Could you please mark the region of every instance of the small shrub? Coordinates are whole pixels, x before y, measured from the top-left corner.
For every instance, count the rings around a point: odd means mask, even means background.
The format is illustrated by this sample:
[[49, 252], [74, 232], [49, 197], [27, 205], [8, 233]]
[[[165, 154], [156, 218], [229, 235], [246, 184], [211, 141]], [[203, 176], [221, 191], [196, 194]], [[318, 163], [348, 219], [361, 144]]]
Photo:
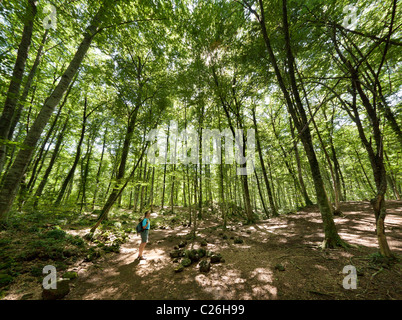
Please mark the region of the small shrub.
[[78, 235], [74, 236], [69, 235], [68, 237], [68, 241], [72, 244], [76, 246], [77, 246], [81, 247], [85, 245], [85, 241], [79, 236]]
[[51, 238], [57, 240], [64, 239], [66, 236], [66, 232], [64, 230], [58, 229], [54, 229], [49, 231], [45, 234], [46, 239], [47, 238]]
[[43, 269], [37, 266], [32, 266], [30, 270], [30, 274], [35, 277], [39, 277], [42, 276], [43, 272], [42, 274]]
[[0, 288], [4, 287], [11, 283], [14, 279], [13, 277], [7, 274], [0, 274]]

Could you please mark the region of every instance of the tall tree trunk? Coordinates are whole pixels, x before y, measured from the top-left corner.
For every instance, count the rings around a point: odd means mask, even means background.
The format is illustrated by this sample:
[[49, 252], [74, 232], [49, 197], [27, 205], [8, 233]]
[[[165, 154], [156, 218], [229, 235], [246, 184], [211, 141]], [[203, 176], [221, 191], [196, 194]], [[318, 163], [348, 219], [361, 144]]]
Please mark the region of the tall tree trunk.
[[323, 247], [334, 247], [340, 245], [344, 246], [347, 244], [342, 241], [338, 234], [333, 218], [332, 209], [327, 196], [314, 149], [306, 115], [300, 98], [299, 91], [296, 83], [294, 65], [294, 58], [291, 49], [287, 13], [287, 4], [286, 0], [282, 0], [283, 22], [283, 32], [285, 40], [285, 48], [286, 52], [288, 73], [293, 95], [293, 100], [287, 89], [285, 84], [269, 39], [265, 23], [263, 0], [259, 0], [261, 17], [251, 8], [248, 10], [253, 10], [260, 24], [264, 42], [267, 48], [270, 61], [272, 65], [280, 88], [284, 96], [288, 110], [292, 117], [299, 134], [308, 158], [312, 174], [318, 203], [323, 221], [324, 229], [324, 237]]
[[32, 154], [43, 131], [56, 106], [57, 106], [77, 71], [87, 52], [94, 37], [99, 30], [99, 26], [102, 20], [104, 15], [108, 10], [108, 1], [104, 1], [91, 23], [85, 32], [84, 37], [73, 58], [60, 80], [58, 84], [51, 94], [46, 100], [34, 123], [30, 129], [24, 141], [24, 145], [28, 147], [20, 150], [12, 166], [7, 174], [4, 180], [3, 188], [0, 192], [0, 221], [5, 221], [11, 208], [17, 192], [20, 183], [29, 162], [31, 160]]
[[28, 4], [24, 20], [24, 26], [21, 41], [18, 48], [17, 57], [14, 67], [9, 87], [6, 96], [5, 104], [0, 119], [0, 175], [3, 170], [6, 153], [6, 141], [9, 136], [9, 133], [16, 106], [18, 101], [21, 83], [22, 83], [25, 67], [32, 36], [34, 21], [37, 11], [36, 5], [34, 0], [28, 0]]
[[130, 116], [128, 125], [123, 145], [122, 153], [119, 167], [116, 178], [116, 182], [113, 188], [111, 193], [108, 198], [99, 216], [98, 221], [100, 220], [107, 219], [107, 214], [111, 207], [117, 199], [119, 194], [120, 196], [122, 193], [121, 191], [120, 193], [122, 181], [125, 175], [127, 160], [130, 146], [134, 131], [135, 125], [137, 118], [138, 111], [140, 107], [140, 104], [137, 104], [134, 109]]
[[28, 75], [21, 97], [19, 100], [16, 111], [14, 114], [7, 139], [12, 140], [15, 128], [19, 121], [25, 103], [28, 97], [29, 91], [30, 89], [38, 67], [40, 63], [44, 46], [46, 42], [49, 29], [46, 30], [42, 38], [42, 40], [37, 52], [37, 55]]

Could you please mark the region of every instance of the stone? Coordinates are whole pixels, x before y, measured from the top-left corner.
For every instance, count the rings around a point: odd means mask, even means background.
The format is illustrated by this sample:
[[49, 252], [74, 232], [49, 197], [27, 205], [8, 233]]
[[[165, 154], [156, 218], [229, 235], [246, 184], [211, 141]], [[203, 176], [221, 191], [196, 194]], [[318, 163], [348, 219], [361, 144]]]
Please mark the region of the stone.
[[285, 271], [285, 267], [284, 266], [280, 264], [276, 264], [274, 268], [276, 269], [274, 270]]
[[191, 260], [193, 261], [191, 262], [198, 262], [200, 259], [199, 254], [197, 253], [193, 255]]
[[57, 285], [56, 289], [43, 289], [42, 294], [43, 301], [44, 300], [59, 300], [63, 298], [70, 292], [69, 281], [70, 280], [59, 280], [58, 282], [57, 280]]
[[179, 248], [183, 248], [187, 245], [187, 241], [181, 241], [178, 246]]
[[199, 271], [202, 272], [206, 273], [210, 271], [211, 267], [210, 261], [209, 263], [207, 260], [203, 260], [202, 262], [201, 260], [199, 267]]
[[173, 258], [178, 258], [182, 256], [183, 251], [181, 250], [177, 250], [179, 249], [175, 250], [171, 252], [170, 253], [170, 257]]
[[222, 256], [219, 254], [213, 254], [210, 259], [211, 259], [211, 263], [217, 263], [221, 262]]
[[197, 251], [200, 258], [204, 257], [205, 255], [206, 257], [206, 250], [203, 248], [199, 248]]
[[187, 256], [192, 262], [196, 262], [199, 261], [199, 257], [198, 250], [194, 249], [192, 249]]
[[185, 267], [187, 267], [191, 265], [192, 261], [188, 258], [184, 258], [181, 262], [181, 264]]

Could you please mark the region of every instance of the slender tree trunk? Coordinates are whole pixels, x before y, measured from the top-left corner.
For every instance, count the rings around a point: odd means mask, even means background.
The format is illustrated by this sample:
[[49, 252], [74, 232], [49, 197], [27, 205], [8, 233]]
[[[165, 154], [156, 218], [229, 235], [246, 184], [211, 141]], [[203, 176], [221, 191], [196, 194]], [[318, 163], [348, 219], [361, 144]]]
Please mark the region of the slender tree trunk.
[[[270, 184], [269, 183], [263, 158], [261, 146], [259, 136], [255, 113], [255, 108], [252, 108], [252, 113], [254, 126], [256, 131], [256, 139], [257, 149], [259, 156], [262, 172], [268, 195], [272, 216], [278, 216], [278, 213], [274, 202]], [[257, 177], [258, 188], [260, 188], [259, 185], [258, 179]], [[265, 201], [264, 204], [264, 210], [266, 209], [265, 206]], [[268, 216], [268, 212], [266, 211], [267, 216]]]
[[[145, 186], [142, 184], [141, 187], [140, 207], [140, 210], [138, 210], [142, 213], [144, 205], [144, 192]], [[148, 179], [147, 178], [147, 163], [145, 160], [143, 175], [142, 183], [143, 182], [143, 183], [147, 183]]]
[[258, 189], [260, 197], [261, 202], [265, 213], [266, 214], [266, 218], [269, 219], [269, 212], [265, 204], [264, 198], [261, 189], [260, 184], [257, 173], [254, 167], [254, 171], [256, 179]]
[[58, 121], [61, 112], [60, 108], [53, 122], [42, 143], [35, 161], [34, 161], [33, 165], [30, 179], [27, 186], [30, 191], [33, 187], [34, 182], [38, 173], [37, 172], [38, 167], [41, 162], [43, 158], [43, 154], [45, 153], [46, 147], [50, 138], [51, 138], [54, 130]]
[[72, 165], [64, 181], [58, 194], [58, 196], [54, 204], [56, 206], [60, 205], [63, 198], [65, 194], [68, 184], [73, 181], [74, 174], [77, 166], [81, 157], [81, 152], [82, 144], [84, 140], [86, 128], [87, 114], [87, 99], [85, 96], [84, 108], [82, 122], [81, 132], [79, 140], [77, 146], [75, 157]]
[[102, 149], [101, 155], [97, 172], [96, 177], [95, 188], [93, 198], [92, 206], [92, 210], [94, 210], [95, 204], [96, 204], [97, 196], [99, 189], [100, 176], [101, 174], [102, 166], [106, 144], [107, 133], [108, 129], [106, 128], [104, 133]]
[[166, 143], [166, 149], [165, 162], [164, 167], [163, 184], [162, 196], [161, 203], [161, 208], [163, 211], [164, 205], [165, 193], [166, 183], [166, 179], [167, 161], [168, 154], [169, 148], [168, 150], [169, 144], [168, 145], [169, 138], [169, 134], [170, 128], [168, 125], [168, 129]]
[[154, 179], [155, 171], [155, 167], [152, 167], [152, 175], [151, 182], [150, 199], [149, 204], [151, 212], [152, 210], [153, 212], [154, 198]]
[[39, 200], [41, 196], [46, 184], [47, 184], [48, 178], [51, 172], [55, 162], [59, 153], [60, 147], [62, 142], [64, 138], [64, 134], [66, 130], [69, 119], [68, 115], [67, 118], [64, 124], [62, 129], [59, 134], [57, 140], [55, 147], [53, 151], [52, 157], [48, 165], [44, 175], [41, 179], [40, 183], [34, 195], [34, 208], [37, 208]]
[[89, 169], [91, 157], [92, 155], [93, 145], [96, 137], [96, 133], [94, 131], [92, 134], [92, 139], [89, 139], [87, 149], [85, 160], [86, 157], [86, 161], [85, 165], [84, 169], [82, 179], [82, 198], [80, 212], [82, 212], [83, 206], [87, 206], [87, 195], [86, 191], [87, 181], [89, 173]]
[[170, 201], [171, 210], [171, 214], [174, 214], [174, 196], [175, 188], [174, 190], [175, 184], [175, 175], [174, 173], [176, 169], [176, 164], [174, 164], [173, 167], [173, 173], [171, 179], [172, 180], [171, 183]]
[[203, 218], [202, 209], [203, 211], [203, 206], [202, 199], [203, 201], [202, 175], [202, 154], [201, 156], [202, 148], [202, 121], [200, 121], [199, 134], [199, 166], [198, 164], [199, 172], [199, 190], [198, 209], [198, 220], [200, 220]]

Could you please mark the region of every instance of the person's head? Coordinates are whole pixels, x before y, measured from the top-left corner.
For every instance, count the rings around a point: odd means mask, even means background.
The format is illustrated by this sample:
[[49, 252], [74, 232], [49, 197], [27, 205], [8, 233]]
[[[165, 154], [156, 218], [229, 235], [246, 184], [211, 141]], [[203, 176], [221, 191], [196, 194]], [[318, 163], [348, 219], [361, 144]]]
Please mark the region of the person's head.
[[150, 218], [151, 211], [149, 210], [144, 213], [144, 218]]

